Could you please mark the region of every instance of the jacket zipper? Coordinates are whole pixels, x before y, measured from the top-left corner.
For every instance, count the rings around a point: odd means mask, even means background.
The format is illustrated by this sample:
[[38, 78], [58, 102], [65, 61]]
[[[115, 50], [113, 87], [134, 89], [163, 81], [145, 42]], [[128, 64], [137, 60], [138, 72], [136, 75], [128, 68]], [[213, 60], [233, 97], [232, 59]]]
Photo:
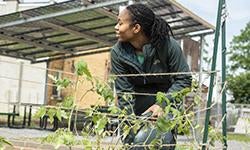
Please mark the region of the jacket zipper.
[[131, 66], [137, 71], [139, 72], [137, 73], [143, 73], [139, 68], [139, 67], [129, 61], [124, 58], [122, 58], [125, 63]]
[[[137, 66], [124, 58], [122, 58], [125, 63], [131, 66], [137, 71], [138, 71], [139, 74], [143, 74], [144, 72], [141, 71], [138, 67], [139, 66]], [[146, 78], [144, 75], [143, 77], [144, 81], [143, 79], [144, 84], [148, 83], [146, 82]]]

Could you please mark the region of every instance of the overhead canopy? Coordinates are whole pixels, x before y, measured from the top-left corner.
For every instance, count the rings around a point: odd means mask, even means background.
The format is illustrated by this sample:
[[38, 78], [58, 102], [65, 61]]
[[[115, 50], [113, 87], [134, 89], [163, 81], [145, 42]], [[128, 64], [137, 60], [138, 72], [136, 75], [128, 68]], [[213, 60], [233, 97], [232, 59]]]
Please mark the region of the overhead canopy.
[[[73, 0], [64, 2], [33, 9], [10, 14], [2, 16], [0, 16], [0, 55], [2, 55], [29, 60], [34, 63], [48, 61], [63, 58], [73, 57], [87, 54], [93, 52], [107, 51], [107, 49], [97, 49], [113, 45], [116, 41], [114, 29], [116, 22], [116, 17], [118, 13], [118, 9], [120, 5], [126, 5], [129, 0], [97, 0], [93, 1], [83, 0]], [[142, 1], [153, 9], [156, 14], [160, 16], [168, 22], [172, 28], [175, 36], [177, 39], [187, 36], [197, 36], [203, 34], [209, 34], [214, 31], [214, 27], [185, 8], [175, 1], [169, 0], [162, 0], [146, 1]]]

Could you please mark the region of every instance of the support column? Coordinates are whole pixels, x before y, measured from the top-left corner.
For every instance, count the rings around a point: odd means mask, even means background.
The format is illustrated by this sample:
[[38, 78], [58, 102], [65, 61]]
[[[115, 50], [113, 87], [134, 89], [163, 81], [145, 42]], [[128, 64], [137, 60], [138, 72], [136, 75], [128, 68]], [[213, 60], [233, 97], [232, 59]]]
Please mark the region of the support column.
[[201, 88], [202, 84], [201, 80], [202, 82], [202, 74], [203, 70], [202, 69], [203, 61], [203, 57], [204, 43], [204, 35], [201, 35], [200, 38], [200, 57], [199, 72], [199, 88]]
[[219, 0], [217, 15], [217, 19], [215, 35], [214, 45], [212, 61], [211, 71], [212, 71], [210, 79], [209, 90], [208, 100], [207, 102], [206, 109], [207, 107], [206, 113], [205, 124], [203, 138], [202, 146], [202, 150], [206, 150], [207, 149], [206, 144], [207, 144], [208, 132], [210, 117], [211, 103], [213, 94], [214, 82], [215, 73], [214, 72], [216, 68], [217, 51], [218, 49], [219, 36], [221, 24], [221, 16], [222, 10], [223, 0]]
[[222, 9], [224, 10], [223, 13], [222, 32], [222, 91], [222, 119], [223, 117], [222, 124], [223, 141], [224, 145], [223, 150], [226, 150], [228, 146], [227, 143], [227, 118], [226, 103], [227, 105], [226, 98], [226, 87], [225, 89], [226, 83], [225, 85], [226, 81], [226, 14], [227, 16], [226, 8], [226, 4], [225, 0], [223, 0], [223, 7]]
[[[199, 72], [199, 96], [202, 97], [202, 75], [203, 69], [202, 71], [203, 59], [204, 41], [204, 35], [201, 35], [200, 38], [200, 57]], [[202, 104], [201, 104], [199, 103], [197, 106], [197, 111], [196, 118], [197, 116], [196, 120], [197, 119], [196, 123], [199, 125], [202, 125], [203, 124], [200, 119], [201, 117], [201, 112], [200, 112]], [[196, 141], [200, 142], [202, 138], [201, 134], [200, 136], [200, 132], [199, 127], [197, 130], [196, 128], [195, 138], [196, 136]], [[201, 102], [202, 103], [202, 100]]]
[[48, 103], [48, 72], [49, 62], [46, 62], [46, 66], [45, 77], [45, 84], [44, 89], [45, 87], [44, 96], [44, 103], [43, 104], [47, 105]]
[[21, 97], [22, 91], [22, 87], [23, 73], [23, 64], [25, 63], [21, 62], [20, 63], [19, 71], [18, 86], [17, 101], [17, 110], [20, 114]]

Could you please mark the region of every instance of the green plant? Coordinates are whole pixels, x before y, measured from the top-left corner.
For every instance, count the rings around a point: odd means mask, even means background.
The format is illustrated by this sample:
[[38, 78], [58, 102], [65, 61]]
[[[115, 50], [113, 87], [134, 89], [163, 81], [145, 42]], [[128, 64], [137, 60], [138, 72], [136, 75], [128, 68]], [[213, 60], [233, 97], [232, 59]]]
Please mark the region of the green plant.
[[229, 133], [228, 136], [228, 140], [232, 140], [244, 142], [250, 143], [250, 136], [245, 134], [237, 134]]
[[8, 145], [12, 146], [12, 144], [3, 137], [0, 136], [0, 150], [3, 150], [4, 149], [4, 145]]
[[[43, 142], [54, 143], [56, 149], [61, 145], [66, 145], [70, 147], [77, 144], [83, 145], [85, 149], [102, 149], [102, 139], [108, 136], [115, 135], [118, 131], [119, 127], [123, 131], [118, 139], [113, 136], [108, 148], [112, 149], [130, 147], [134, 145], [125, 145], [119, 146], [119, 141], [124, 139], [132, 132], [136, 133], [137, 131], [146, 129], [148, 127], [154, 127], [157, 132], [156, 138], [151, 143], [146, 146], [152, 149], [157, 149], [162, 146], [160, 134], [162, 132], [166, 132], [177, 129], [178, 133], [195, 136], [194, 131], [195, 130], [200, 127], [193, 121], [195, 114], [191, 108], [199, 103], [201, 99], [198, 93], [199, 91], [197, 82], [193, 82], [192, 88], [187, 88], [177, 92], [171, 93], [167, 95], [159, 91], [156, 95], [156, 100], [159, 105], [167, 104], [163, 111], [163, 116], [156, 118], [136, 116], [134, 113], [128, 115], [126, 109], [122, 110], [115, 105], [115, 98], [111, 86], [114, 81], [109, 79], [110, 83], [106, 83], [99, 80], [96, 77], [92, 76], [85, 62], [82, 61], [75, 64], [75, 68], [76, 80], [72, 81], [69, 79], [58, 79], [51, 77], [59, 88], [66, 88], [70, 87], [74, 89], [71, 94], [63, 99], [63, 101], [55, 106], [45, 106], [40, 108], [37, 112], [35, 116], [40, 117], [48, 116], [51, 123], [56, 118], [60, 121], [64, 119], [68, 120], [68, 129], [59, 129], [54, 133], [43, 139]], [[100, 110], [100, 106], [97, 105], [91, 108], [83, 110], [79, 110], [78, 101], [84, 101], [86, 95], [89, 91], [98, 93], [109, 107], [105, 113]], [[82, 132], [78, 133], [76, 126], [77, 116], [78, 112], [84, 113], [86, 120]], [[194, 97], [194, 103], [186, 108], [183, 107], [184, 97], [191, 92], [195, 95]], [[76, 92], [79, 87], [79, 84], [83, 84], [87, 82], [90, 83], [92, 87], [79, 95], [80, 99], [77, 101], [77, 93]], [[118, 126], [112, 131], [105, 130], [108, 124], [112, 124], [115, 120], [119, 120]], [[81, 135], [82, 139], [77, 140], [74, 133], [70, 130], [72, 126], [72, 119], [75, 123], [73, 128], [76, 135]], [[129, 101], [133, 96], [129, 93], [124, 93], [123, 99]], [[201, 145], [197, 142], [191, 146], [195, 149]], [[168, 98], [175, 99], [175, 101], [172, 101]]]
[[77, 144], [81, 142], [80, 141], [76, 139], [76, 138], [72, 132], [67, 129], [59, 129], [53, 134], [51, 134], [46, 137], [42, 139], [42, 142], [45, 142], [50, 143], [55, 145], [55, 149], [57, 149], [63, 144], [69, 147], [73, 147], [72, 146]]
[[233, 39], [230, 43], [230, 47], [228, 55], [229, 56], [230, 64], [228, 73], [229, 75], [227, 80], [228, 82], [228, 88], [231, 92], [234, 98], [235, 99], [231, 102], [233, 103], [250, 104], [249, 100], [250, 98], [250, 91], [248, 90], [250, 85], [250, 80], [249, 82], [250, 76], [250, 71], [249, 73], [250, 65], [250, 22], [248, 22], [245, 28], [240, 31], [242, 32], [238, 35], [233, 37]]

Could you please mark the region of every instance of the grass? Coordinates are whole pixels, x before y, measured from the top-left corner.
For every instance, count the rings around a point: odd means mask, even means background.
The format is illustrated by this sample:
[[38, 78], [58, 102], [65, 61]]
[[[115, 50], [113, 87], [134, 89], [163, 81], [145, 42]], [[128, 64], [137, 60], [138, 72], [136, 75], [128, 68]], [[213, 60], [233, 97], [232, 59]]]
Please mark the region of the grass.
[[228, 133], [227, 137], [228, 135], [228, 140], [233, 140], [242, 142], [246, 142], [250, 143], [250, 135], [242, 134]]

